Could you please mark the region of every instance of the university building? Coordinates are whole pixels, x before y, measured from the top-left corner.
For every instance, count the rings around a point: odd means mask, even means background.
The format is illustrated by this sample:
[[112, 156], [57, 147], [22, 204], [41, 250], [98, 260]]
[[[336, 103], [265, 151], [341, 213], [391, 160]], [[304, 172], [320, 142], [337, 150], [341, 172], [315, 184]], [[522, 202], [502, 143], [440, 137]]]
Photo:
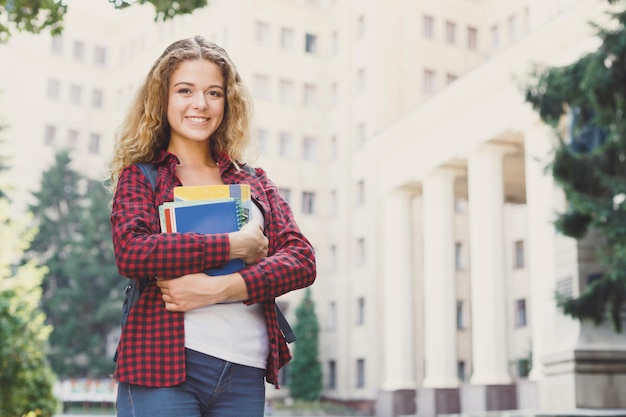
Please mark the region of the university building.
[[[608, 23], [606, 0], [446, 0], [434, 2], [399, 0], [212, 0], [207, 8], [164, 22], [155, 22], [152, 7], [136, 5], [117, 12], [105, 0], [71, 1], [63, 36], [17, 34], [0, 47], [0, 116], [7, 127], [2, 133], [2, 153], [11, 155], [16, 214], [23, 208], [58, 148], [71, 147], [76, 168], [93, 180], [102, 179], [113, 144], [113, 136], [134, 93], [156, 57], [173, 41], [199, 33], [226, 48], [255, 98], [254, 135], [258, 145], [256, 163], [266, 169], [292, 207], [301, 226], [316, 248], [319, 278], [312, 287], [320, 326], [320, 358], [324, 373], [323, 398], [369, 411], [376, 416], [423, 416], [508, 410], [570, 411], [584, 408], [611, 409], [626, 408], [626, 337], [605, 326], [598, 327], [563, 316], [554, 304], [554, 293], [577, 296], [600, 267], [595, 261], [592, 242], [572, 240], [556, 233], [551, 221], [567, 206], [562, 194], [544, 170], [557, 136], [524, 101], [523, 88], [535, 64], [551, 66], [568, 64], [600, 44], [589, 22]], [[292, 321], [301, 291], [280, 298]], [[289, 379], [284, 375], [285, 390], [268, 389], [268, 398], [288, 397]]]

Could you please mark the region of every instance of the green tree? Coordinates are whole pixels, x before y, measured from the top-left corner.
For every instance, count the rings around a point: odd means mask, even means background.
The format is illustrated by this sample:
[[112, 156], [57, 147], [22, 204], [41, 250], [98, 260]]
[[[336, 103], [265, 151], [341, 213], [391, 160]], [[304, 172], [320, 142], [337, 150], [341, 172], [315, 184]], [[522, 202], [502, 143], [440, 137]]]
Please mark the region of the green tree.
[[[63, 20], [68, 6], [64, 0], [0, 0], [0, 42], [8, 39], [13, 31], [23, 31], [37, 34], [48, 29], [53, 34], [60, 34], [63, 29]], [[150, 3], [155, 7], [155, 20], [165, 20], [179, 14], [187, 14], [207, 5], [207, 0], [179, 0], [175, 1], [169, 0], [108, 0], [114, 8], [123, 8], [135, 3], [143, 4]]]
[[87, 194], [79, 192], [87, 181], [70, 167], [71, 160], [68, 151], [61, 151], [56, 156], [55, 162], [42, 176], [41, 189], [34, 193], [37, 202], [30, 207], [39, 230], [27, 252], [26, 259], [37, 259], [49, 268], [42, 285], [43, 293], [42, 306], [53, 329], [50, 339], [49, 360], [55, 372], [61, 377], [78, 376], [93, 376], [109, 374], [113, 371], [112, 357], [106, 351], [108, 334], [119, 326], [123, 294], [121, 282], [116, 270], [111, 238], [108, 202], [110, 198], [102, 184], [91, 182]]
[[290, 383], [290, 395], [295, 399], [307, 401], [318, 401], [322, 388], [322, 371], [319, 359], [319, 349], [318, 344], [319, 326], [314, 303], [311, 297], [311, 290], [307, 287], [303, 298], [296, 310], [296, 321], [294, 330], [299, 340], [295, 343], [293, 360], [289, 367]]
[[[86, 206], [82, 209], [78, 233], [72, 242], [69, 259], [63, 265], [62, 272], [72, 284], [56, 293], [55, 298], [68, 302], [67, 307], [59, 317], [63, 324], [56, 324], [54, 332], [58, 348], [58, 360], [63, 361], [65, 374], [96, 376], [111, 374], [114, 369], [112, 354], [106, 351], [108, 335], [120, 326], [121, 308], [123, 301], [123, 282], [117, 272], [111, 237], [109, 200], [111, 196], [102, 183], [90, 181], [89, 196]], [[83, 337], [77, 338], [77, 333]]]
[[6, 198], [0, 198], [0, 284], [0, 416], [17, 417], [33, 413], [38, 416], [49, 417], [56, 412], [57, 402], [53, 394], [54, 377], [45, 355], [46, 344], [51, 328], [45, 324], [45, 316], [39, 307], [41, 296], [41, 281], [45, 272], [44, 268], [38, 267], [34, 261], [18, 266], [15, 263], [33, 235], [32, 231], [27, 231], [9, 217], [9, 206]]
[[[626, 71], [626, 10], [612, 12], [615, 25], [609, 29], [594, 25], [601, 43], [598, 49], [585, 55], [573, 63], [562, 67], [536, 68], [526, 88], [526, 99], [546, 122], [555, 127], [567, 117], [569, 127], [565, 134], [561, 134], [549, 168], [555, 180], [563, 189], [568, 202], [568, 210], [559, 215], [555, 223], [556, 228], [565, 235], [581, 240], [592, 229], [599, 243], [597, 256], [604, 266], [604, 270], [587, 283], [583, 283], [580, 297], [557, 296], [557, 303], [565, 313], [575, 318], [600, 324], [609, 318], [617, 331], [622, 329], [620, 314], [624, 305], [626, 292]], [[608, 2], [623, 5], [623, 0], [614, 0]]]

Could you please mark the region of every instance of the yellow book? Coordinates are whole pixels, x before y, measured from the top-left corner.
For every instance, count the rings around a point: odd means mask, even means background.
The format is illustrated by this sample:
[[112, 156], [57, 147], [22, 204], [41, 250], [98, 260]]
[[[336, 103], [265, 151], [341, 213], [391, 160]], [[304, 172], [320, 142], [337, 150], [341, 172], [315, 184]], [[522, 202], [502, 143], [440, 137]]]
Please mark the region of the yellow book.
[[227, 185], [195, 186], [180, 186], [174, 188], [174, 201], [220, 200], [232, 198], [240, 199], [244, 214], [245, 222], [250, 218], [251, 200], [251, 192], [249, 184], [231, 184]]

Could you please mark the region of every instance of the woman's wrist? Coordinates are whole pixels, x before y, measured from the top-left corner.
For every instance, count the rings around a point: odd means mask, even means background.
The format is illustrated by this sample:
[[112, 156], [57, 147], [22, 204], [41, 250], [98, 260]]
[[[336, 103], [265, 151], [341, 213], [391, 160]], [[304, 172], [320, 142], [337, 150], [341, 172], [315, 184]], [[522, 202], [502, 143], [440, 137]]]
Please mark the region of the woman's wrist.
[[245, 253], [244, 240], [241, 231], [235, 231], [237, 232], [232, 232], [228, 234], [229, 242], [229, 259], [240, 259], [244, 257]]
[[227, 301], [243, 301], [249, 298], [246, 284], [241, 274], [237, 273], [232, 274], [210, 277], [217, 280], [214, 282], [220, 286], [219, 297], [222, 302]]

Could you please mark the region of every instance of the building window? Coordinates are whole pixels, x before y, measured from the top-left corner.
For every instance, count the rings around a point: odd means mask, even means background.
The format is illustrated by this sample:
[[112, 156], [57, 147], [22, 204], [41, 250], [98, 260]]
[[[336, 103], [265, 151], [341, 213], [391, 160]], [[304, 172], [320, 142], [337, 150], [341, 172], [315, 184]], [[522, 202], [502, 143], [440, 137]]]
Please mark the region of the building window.
[[255, 40], [258, 45], [266, 46], [270, 45], [271, 41], [270, 36], [270, 28], [269, 24], [261, 22], [256, 22], [255, 35]]
[[330, 330], [335, 330], [337, 325], [336, 320], [337, 322], [337, 309], [336, 302], [332, 301], [329, 304], [328, 318], [327, 329]]
[[362, 237], [357, 239], [356, 244], [356, 265], [358, 266], [362, 266], [365, 264], [366, 254], [366, 245], [365, 238]]
[[82, 90], [81, 86], [74, 84], [72, 84], [70, 88], [70, 102], [73, 104], [77, 104], [77, 105], [81, 103]]
[[106, 64], [106, 58], [107, 52], [106, 48], [100, 46], [96, 46], [94, 49], [94, 63], [99, 66], [105, 66]]
[[[102, 185], [101, 182], [95, 180], [87, 179], [87, 195], [90, 195], [96, 191], [96, 189]], [[119, 337], [118, 335], [117, 341], [119, 341]]]
[[328, 386], [327, 384], [328, 389], [335, 389], [336, 387], [336, 364], [335, 360], [329, 360], [328, 365]]
[[330, 160], [334, 162], [337, 158], [338, 152], [338, 141], [336, 136], [332, 136], [330, 142]]
[[56, 35], [52, 37], [51, 42], [51, 50], [53, 54], [58, 55], [62, 55], [63, 51], [63, 37], [60, 35]]
[[446, 41], [447, 43], [454, 44], [456, 41], [456, 24], [450, 21], [446, 22], [446, 31], [445, 35]]
[[293, 135], [289, 132], [279, 132], [279, 156], [288, 158], [293, 156]]
[[463, 246], [462, 242], [456, 242], [455, 245], [455, 270], [460, 271], [464, 270], [463, 253]]
[[434, 19], [430, 16], [423, 16], [423, 27], [422, 29], [424, 38], [430, 39], [434, 38]]
[[338, 51], [338, 45], [339, 47], [338, 40], [338, 34], [336, 31], [331, 33], [331, 40], [330, 44], [331, 48], [330, 49], [331, 55], [337, 55]]
[[329, 198], [330, 206], [330, 215], [334, 217], [335, 216], [337, 215], [337, 192], [336, 190], [332, 190], [331, 189]]
[[357, 22], [357, 36], [360, 40], [361, 39], [365, 36], [365, 29], [366, 31], [365, 22], [365, 16], [359, 16]]
[[338, 103], [338, 92], [337, 85], [338, 84], [334, 83], [330, 86], [330, 103], [331, 107], [335, 107]]
[[84, 60], [85, 47], [83, 42], [79, 41], [74, 41], [73, 46], [73, 58], [79, 60]]
[[455, 81], [457, 80], [458, 76], [453, 74], [448, 74], [450, 73], [446, 74], [446, 85], [450, 85], [451, 84]]
[[55, 144], [56, 138], [56, 133], [57, 131], [56, 126], [50, 125], [46, 125], [45, 127], [44, 140], [44, 144], [47, 145], [51, 146]]
[[308, 214], [314, 214], [315, 212], [315, 192], [305, 191], [302, 194], [302, 212]]
[[519, 240], [514, 242], [514, 252], [515, 250], [514, 259], [515, 259], [514, 264], [514, 268], [519, 269], [524, 268], [525, 264], [524, 260], [525, 256], [524, 249], [524, 242], [521, 240]]
[[303, 101], [303, 105], [307, 108], [318, 108], [317, 86], [310, 84], [305, 84], [304, 87]]
[[305, 36], [305, 52], [311, 54], [316, 54], [317, 52], [317, 36], [314, 34], [306, 33]]
[[361, 325], [365, 323], [365, 298], [360, 296], [357, 300], [357, 312], [356, 323], [357, 325]]
[[270, 101], [270, 86], [269, 77], [262, 75], [256, 74], [253, 81], [255, 98], [261, 101]]
[[99, 89], [94, 89], [92, 92], [91, 105], [93, 108], [97, 108], [101, 109], [103, 106], [103, 91]]
[[125, 46], [121, 46], [120, 51], [120, 62], [123, 63], [121, 64], [126, 63], [127, 59], [126, 47]]
[[365, 360], [363, 359], [357, 359], [356, 368], [356, 388], [364, 388], [365, 386]]
[[356, 131], [356, 137], [357, 147], [359, 147], [363, 146], [366, 141], [365, 124], [360, 122], [357, 126]]
[[293, 51], [294, 49], [294, 33], [292, 29], [288, 28], [282, 28], [281, 31], [281, 36], [280, 40], [281, 44], [281, 48], [286, 51]]
[[317, 161], [317, 140], [315, 137], [305, 136], [303, 139], [303, 159], [309, 161]]
[[259, 153], [265, 155], [269, 154], [269, 144], [268, 131], [264, 129], [257, 129], [256, 131], [256, 135], [259, 149]]
[[472, 50], [476, 50], [478, 45], [478, 33], [477, 29], [472, 27], [468, 27], [467, 32], [467, 47]]
[[500, 31], [498, 25], [494, 25], [491, 29], [492, 46], [495, 50], [496, 49], [500, 47]]
[[91, 134], [90, 137], [89, 146], [88, 144], [88, 149], [91, 154], [97, 154], [100, 152], [100, 148], [101, 136], [98, 134]]
[[466, 366], [465, 361], [458, 361], [457, 364], [457, 373], [459, 381], [462, 382], [466, 381], [467, 376], [466, 375]]
[[434, 71], [429, 69], [425, 69], [423, 73], [423, 92], [426, 94], [430, 95], [434, 93], [436, 89], [435, 80], [435, 73]]
[[516, 40], [518, 36], [518, 23], [517, 16], [514, 15], [510, 17], [509, 18], [507, 22], [508, 27], [509, 39], [512, 41]]
[[51, 99], [59, 99], [60, 97], [60, 80], [50, 79], [48, 80], [47, 91], [47, 97]]
[[69, 129], [71, 130], [68, 130], [67, 142], [67, 146], [71, 149], [77, 148], [76, 147], [78, 143], [79, 132], [78, 131], [74, 129]]
[[460, 330], [465, 329], [466, 325], [465, 323], [464, 306], [464, 302], [460, 300], [458, 300], [456, 304], [457, 329]]
[[531, 364], [529, 359], [523, 358], [525, 359], [518, 359], [517, 363], [518, 373], [518, 377], [521, 378], [526, 378], [529, 376], [531, 368]]
[[284, 200], [289, 204], [291, 203], [291, 190], [290, 188], [280, 187], [279, 189], [279, 193]]
[[129, 48], [131, 60], [136, 54], [137, 52], [137, 43], [135, 39], [132, 39], [130, 42], [130, 46]]
[[336, 245], [331, 245], [329, 249], [330, 254], [329, 269], [329, 270], [334, 271], [338, 270], [337, 269], [337, 249]]
[[281, 80], [279, 86], [280, 104], [291, 105], [295, 104], [295, 86], [293, 81], [287, 80]]
[[366, 193], [365, 186], [365, 181], [360, 179], [357, 183], [356, 190], [356, 204], [357, 206], [361, 206], [365, 204]]
[[516, 323], [516, 327], [524, 327], [527, 325], [526, 310], [526, 300], [524, 299], [519, 299], [517, 300], [516, 301], [516, 319], [515, 317]]
[[366, 87], [365, 70], [360, 68], [357, 72], [356, 77], [356, 92], [358, 93], [362, 93], [365, 91]]

